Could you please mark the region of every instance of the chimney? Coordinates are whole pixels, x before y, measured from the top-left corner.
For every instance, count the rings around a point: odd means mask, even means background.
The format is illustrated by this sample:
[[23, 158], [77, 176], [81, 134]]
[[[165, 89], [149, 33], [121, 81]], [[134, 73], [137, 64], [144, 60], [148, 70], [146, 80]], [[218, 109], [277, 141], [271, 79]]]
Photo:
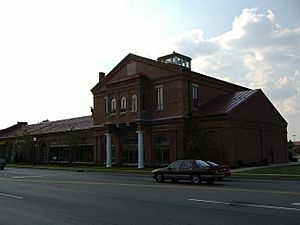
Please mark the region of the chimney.
[[99, 72], [99, 82], [105, 77], [105, 73], [103, 72]]

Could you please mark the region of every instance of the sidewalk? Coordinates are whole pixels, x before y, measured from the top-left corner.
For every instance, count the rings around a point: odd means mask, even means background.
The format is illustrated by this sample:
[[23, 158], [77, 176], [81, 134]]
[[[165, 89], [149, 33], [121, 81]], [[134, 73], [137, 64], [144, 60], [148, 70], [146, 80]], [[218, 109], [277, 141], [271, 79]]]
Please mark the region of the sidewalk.
[[236, 172], [241, 172], [257, 169], [267, 168], [278, 167], [285, 166], [296, 165], [300, 164], [300, 161], [296, 162], [292, 162], [277, 164], [271, 164], [262, 166], [250, 167], [244, 167], [235, 169], [231, 169], [231, 172], [235, 173]]
[[234, 169], [230, 170], [232, 171], [232, 177], [245, 178], [251, 178], [270, 179], [285, 179], [300, 180], [300, 175], [284, 173], [277, 174], [273, 173], [257, 173], [251, 172], [252, 170], [259, 169], [265, 169], [275, 167], [280, 167], [296, 165], [300, 165], [300, 162], [287, 162], [289, 163], [275, 164], [267, 165], [263, 166], [251, 167], [247, 167]]

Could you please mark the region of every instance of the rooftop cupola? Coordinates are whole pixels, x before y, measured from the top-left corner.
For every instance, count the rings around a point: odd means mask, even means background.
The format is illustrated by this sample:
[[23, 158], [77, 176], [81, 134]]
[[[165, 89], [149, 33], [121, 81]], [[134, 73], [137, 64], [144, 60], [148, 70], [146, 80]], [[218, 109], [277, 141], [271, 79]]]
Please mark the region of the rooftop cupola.
[[168, 64], [172, 64], [179, 65], [186, 68], [190, 70], [191, 68], [191, 60], [193, 60], [189, 57], [178, 53], [177, 54], [174, 50], [173, 53], [168, 55], [157, 58], [157, 61]]

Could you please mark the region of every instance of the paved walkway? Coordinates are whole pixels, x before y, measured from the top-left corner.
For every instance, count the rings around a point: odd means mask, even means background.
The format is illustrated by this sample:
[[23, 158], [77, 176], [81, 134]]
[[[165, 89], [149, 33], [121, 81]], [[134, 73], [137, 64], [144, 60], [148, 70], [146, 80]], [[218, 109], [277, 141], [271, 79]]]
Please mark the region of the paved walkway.
[[271, 164], [263, 166], [251, 167], [246, 167], [234, 169], [231, 169], [231, 172], [240, 172], [256, 169], [267, 168], [276, 167], [285, 166], [292, 165], [296, 165], [300, 164], [300, 161], [296, 162], [292, 162], [277, 164]]

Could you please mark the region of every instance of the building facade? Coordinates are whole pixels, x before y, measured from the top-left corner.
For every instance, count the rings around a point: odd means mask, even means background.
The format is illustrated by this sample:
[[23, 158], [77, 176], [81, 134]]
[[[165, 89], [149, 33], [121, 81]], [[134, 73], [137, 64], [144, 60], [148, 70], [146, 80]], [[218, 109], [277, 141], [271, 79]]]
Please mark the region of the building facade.
[[201, 158], [235, 166], [287, 162], [287, 123], [261, 90], [253, 90], [191, 71], [191, 58], [174, 52], [154, 60], [131, 54], [127, 56], [107, 74], [99, 73], [99, 82], [91, 90], [94, 97], [94, 105], [91, 116], [51, 122], [47, 121], [34, 125], [18, 124], [10, 128], [0, 131], [0, 148], [2, 156], [10, 156], [10, 161], [18, 148], [16, 138], [25, 133], [38, 138], [32, 147], [37, 151], [31, 154], [40, 162], [61, 161], [89, 162], [99, 165], [111, 166], [115, 165], [144, 167], [145, 166], [159, 166], [167, 164], [177, 159], [190, 158]]

